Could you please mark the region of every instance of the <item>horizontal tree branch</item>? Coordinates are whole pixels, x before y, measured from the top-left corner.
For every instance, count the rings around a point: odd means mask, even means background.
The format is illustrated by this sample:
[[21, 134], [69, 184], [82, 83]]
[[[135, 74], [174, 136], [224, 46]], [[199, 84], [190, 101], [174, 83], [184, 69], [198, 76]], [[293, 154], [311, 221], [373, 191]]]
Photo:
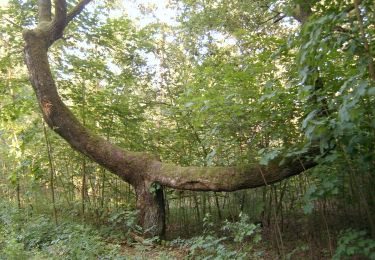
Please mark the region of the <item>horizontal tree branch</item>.
[[261, 165], [256, 163], [248, 166], [208, 167], [184, 167], [171, 164], [160, 163], [160, 166], [153, 166], [160, 171], [154, 171], [150, 178], [154, 181], [168, 187], [184, 190], [205, 191], [233, 191], [243, 189], [265, 186], [299, 174], [312, 167], [317, 165], [313, 158], [319, 153], [314, 149], [304, 154], [301, 158], [291, 158], [287, 160], [280, 166], [280, 159], [276, 159], [267, 166]]

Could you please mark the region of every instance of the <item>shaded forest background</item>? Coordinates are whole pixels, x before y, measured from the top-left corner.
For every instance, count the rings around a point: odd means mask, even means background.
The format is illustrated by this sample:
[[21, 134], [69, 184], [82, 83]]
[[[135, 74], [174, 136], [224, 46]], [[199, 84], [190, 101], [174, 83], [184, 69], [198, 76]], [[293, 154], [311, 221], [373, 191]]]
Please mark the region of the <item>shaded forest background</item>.
[[[133, 250], [136, 257], [148, 257], [157, 250], [159, 258], [257, 259], [341, 259], [357, 257], [375, 258], [375, 177], [375, 128], [374, 19], [375, 7], [372, 1], [262, 1], [171, 1], [170, 7], [176, 9], [176, 24], [157, 22], [139, 27], [121, 11], [121, 2], [94, 1], [67, 29], [64, 36], [49, 51], [53, 72], [64, 101], [86, 127], [118, 145], [132, 151], [147, 151], [158, 156], [161, 160], [181, 165], [212, 166], [247, 165], [259, 162], [264, 165], [276, 157], [296, 157], [314, 146], [319, 147], [318, 165], [305, 173], [279, 183], [260, 188], [229, 193], [177, 191], [171, 189], [166, 191], [167, 237], [156, 250], [152, 239], [141, 239], [142, 232], [136, 222], [135, 196], [131, 186], [72, 149], [44, 124], [24, 66], [22, 30], [36, 24], [36, 1], [12, 1], [1, 7], [0, 72], [0, 194], [0, 256], [7, 259], [88, 258], [119, 259]], [[152, 14], [153, 8], [141, 8], [145, 14]]]

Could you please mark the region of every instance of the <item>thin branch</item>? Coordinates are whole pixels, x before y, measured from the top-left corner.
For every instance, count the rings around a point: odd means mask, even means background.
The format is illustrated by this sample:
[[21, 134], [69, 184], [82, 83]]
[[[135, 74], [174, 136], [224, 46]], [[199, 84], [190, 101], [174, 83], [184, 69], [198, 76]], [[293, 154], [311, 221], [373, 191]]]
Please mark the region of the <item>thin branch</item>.
[[264, 175], [264, 174], [262, 169], [259, 165], [258, 168], [260, 172], [264, 182], [265, 186], [268, 186], [268, 184]]
[[268, 22], [272, 20], [278, 19], [278, 18], [281, 14], [282, 13], [277, 13], [277, 14], [259, 23], [258, 25], [262, 25], [267, 23]]
[[24, 28], [18, 24], [9, 19], [5, 17], [2, 18], [11, 24], [15, 27], [21, 30], [21, 32]]
[[272, 22], [275, 24], [278, 23], [280, 21], [286, 17], [288, 17], [286, 15], [282, 15], [280, 16]]
[[87, 4], [93, 0], [82, 0], [68, 13], [67, 18], [67, 23], [68, 23], [72, 20], [78, 15], [79, 15]]

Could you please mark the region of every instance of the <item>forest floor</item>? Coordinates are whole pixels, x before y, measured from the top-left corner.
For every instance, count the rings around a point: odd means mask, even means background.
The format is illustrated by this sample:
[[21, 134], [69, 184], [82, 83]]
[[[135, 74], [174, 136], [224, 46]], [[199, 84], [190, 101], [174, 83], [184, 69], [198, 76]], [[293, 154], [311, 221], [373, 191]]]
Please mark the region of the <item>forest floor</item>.
[[[213, 219], [207, 223], [192, 223], [182, 226], [175, 223], [167, 223], [167, 240], [151, 239], [144, 239], [136, 226], [132, 226], [137, 221], [129, 211], [120, 212], [104, 220], [100, 220], [91, 216], [87, 216], [84, 223], [79, 215], [60, 215], [57, 225], [52, 215], [31, 213], [24, 209], [19, 210], [14, 204], [0, 202], [0, 259], [20, 260], [25, 259], [156, 259], [164, 260], [171, 259], [215, 259], [294, 260], [310, 260], [332, 259], [337, 246], [336, 238], [341, 228], [338, 223], [345, 221], [339, 218], [333, 219], [328, 218], [329, 229], [325, 230], [318, 213], [315, 218], [300, 215], [286, 218], [281, 226], [266, 223], [263, 227], [253, 224], [246, 218], [240, 218], [235, 222], [221, 222]], [[364, 258], [349, 258], [353, 259], [366, 259]], [[279, 227], [282, 232], [277, 232]]]
[[151, 246], [145, 246], [141, 244], [129, 245], [125, 243], [121, 245], [121, 253], [126, 257], [132, 259], [184, 259], [189, 254], [185, 250], [181, 250], [181, 248], [170, 246], [155, 245]]
[[[266, 241], [264, 241], [254, 247], [252, 252], [258, 252], [257, 257], [250, 255], [244, 259], [273, 260], [279, 259], [302, 260], [315, 260], [332, 259], [325, 248], [315, 248], [312, 250], [308, 250], [309, 248], [305, 246], [294, 246], [297, 244], [301, 244], [301, 241], [287, 241], [284, 249], [286, 253], [282, 258], [279, 252], [273, 248], [271, 244]], [[189, 257], [189, 249], [185, 247], [177, 246], [154, 244], [152, 246], [139, 243], [135, 243], [131, 244], [127, 243], [121, 243], [121, 254], [130, 259], [196, 259], [193, 257]], [[239, 246], [234, 242], [226, 246], [233, 247]], [[202, 254], [203, 259], [204, 254]]]
[[[283, 242], [283, 252], [277, 249], [277, 245], [274, 245], [272, 230], [269, 228], [264, 228], [262, 231], [262, 241], [251, 246], [251, 252], [248, 252], [247, 258], [238, 258], [241, 259], [274, 260], [280, 259], [297, 260], [317, 260], [332, 259], [332, 255], [326, 245], [322, 243], [312, 243], [311, 245], [307, 245], [301, 240], [288, 240], [294, 236], [291, 233]], [[175, 242], [181, 238], [177, 238], [173, 240], [150, 244], [146, 240], [145, 244], [141, 241], [131, 243], [125, 242], [121, 243], [121, 254], [125, 256], [128, 259], [205, 259], [207, 251], [202, 250], [201, 253], [195, 253], [193, 257], [191, 254], [191, 249], [187, 246], [177, 245]], [[240, 249], [253, 242], [249, 240], [239, 244], [233, 241], [225, 241], [225, 247], [233, 249]], [[229, 258], [206, 258], [209, 259], [231, 259]], [[186, 238], [186, 241], [195, 238], [194, 237]], [[208, 251], [210, 246], [206, 240]], [[206, 242], [202, 241], [203, 245]]]

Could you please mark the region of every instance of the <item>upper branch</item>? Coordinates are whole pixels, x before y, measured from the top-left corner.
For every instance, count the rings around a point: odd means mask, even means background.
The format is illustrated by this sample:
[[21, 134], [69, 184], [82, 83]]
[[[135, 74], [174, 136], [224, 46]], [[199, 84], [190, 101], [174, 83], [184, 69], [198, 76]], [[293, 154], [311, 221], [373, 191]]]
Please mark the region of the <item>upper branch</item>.
[[53, 20], [54, 33], [56, 36], [60, 36], [64, 30], [66, 25], [67, 25], [66, 18], [66, 1], [64, 0], [55, 0], [55, 16]]
[[65, 28], [75, 17], [81, 13], [84, 8], [91, 0], [82, 0], [78, 2], [76, 6], [74, 6], [68, 14], [67, 9], [67, 5], [66, 0], [54, 0], [54, 8], [55, 12], [52, 22], [51, 19], [51, 0], [39, 0], [38, 5], [39, 18], [39, 22], [38, 26], [40, 30], [44, 32], [47, 40], [47, 47], [53, 44], [57, 40], [62, 37]]
[[50, 22], [51, 20], [51, 1], [49, 0], [39, 0], [38, 3], [38, 10], [39, 22]]

